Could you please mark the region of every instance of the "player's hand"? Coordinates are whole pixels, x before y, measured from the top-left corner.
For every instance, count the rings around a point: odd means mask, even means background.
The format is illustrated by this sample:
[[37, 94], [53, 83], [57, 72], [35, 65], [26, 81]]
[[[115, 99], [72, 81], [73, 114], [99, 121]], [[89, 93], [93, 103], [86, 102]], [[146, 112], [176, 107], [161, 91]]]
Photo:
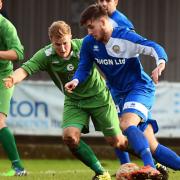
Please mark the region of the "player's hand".
[[79, 82], [78, 79], [73, 79], [73, 80], [65, 84], [65, 89], [68, 93], [72, 93], [74, 89], [75, 89]]
[[158, 84], [159, 76], [161, 76], [162, 72], [165, 68], [165, 63], [161, 63], [152, 71], [152, 75], [151, 76], [155, 84]]
[[6, 88], [10, 88], [14, 86], [14, 80], [12, 76], [8, 76], [8, 77], [3, 79], [4, 83], [4, 85]]

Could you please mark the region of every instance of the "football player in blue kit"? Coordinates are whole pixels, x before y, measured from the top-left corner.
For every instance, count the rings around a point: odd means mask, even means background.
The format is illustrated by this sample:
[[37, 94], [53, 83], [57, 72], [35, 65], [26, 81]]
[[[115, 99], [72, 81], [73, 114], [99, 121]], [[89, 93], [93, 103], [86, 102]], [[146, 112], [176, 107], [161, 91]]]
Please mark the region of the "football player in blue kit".
[[[130, 28], [128, 29], [133, 30], [135, 29], [134, 26], [130, 20], [121, 12], [116, 9], [119, 0], [97, 0], [96, 2], [104, 9], [107, 11], [109, 17], [109, 21], [110, 21], [113, 27], [118, 27], [118, 26], [126, 28]], [[130, 163], [130, 158], [128, 152], [124, 151], [122, 151], [119, 149], [115, 148], [115, 153], [119, 160], [121, 164]], [[166, 169], [164, 166], [163, 169]], [[112, 95], [113, 97], [113, 94]]]
[[[113, 28], [113, 27], [108, 18], [107, 11], [97, 5], [92, 5], [83, 11], [81, 18], [81, 24], [87, 28], [89, 35], [85, 37], [83, 43], [80, 55], [80, 63], [78, 69], [73, 78], [73, 80], [65, 85], [67, 91], [71, 91], [79, 84], [85, 81], [88, 76], [94, 62], [95, 62], [100, 69], [104, 74], [106, 78], [108, 86], [114, 98], [115, 103], [119, 110], [120, 124], [124, 134], [128, 137], [129, 143], [135, 151], [142, 159], [145, 166], [149, 165], [154, 168], [155, 167], [150, 149], [156, 149], [152, 152], [155, 160], [173, 169], [178, 170], [180, 169], [180, 159], [178, 155], [166, 147], [158, 143], [154, 135], [153, 128], [155, 132], [157, 130], [156, 123], [152, 123], [153, 129], [147, 132], [153, 137], [147, 140], [145, 132], [145, 136], [142, 131], [147, 127], [148, 122], [151, 118], [151, 108], [154, 102], [155, 92], [155, 87], [154, 83], [158, 83], [158, 79], [162, 72], [165, 68], [165, 64], [167, 60], [167, 56], [163, 48], [155, 42], [147, 40], [147, 39], [125, 28]], [[152, 79], [145, 73], [138, 57], [139, 54], [149, 55], [155, 57], [157, 66], [152, 72]], [[151, 143], [155, 140], [156, 143]]]
[[[97, 0], [97, 2], [101, 7], [107, 11], [109, 18], [110, 21], [113, 27], [122, 27], [127, 28], [134, 31], [135, 29], [135, 28], [132, 22], [122, 13], [116, 9], [116, 8], [118, 4], [119, 0]], [[149, 119], [142, 130], [143, 130], [144, 134], [148, 140], [150, 145], [151, 151], [154, 155], [154, 153], [156, 150], [159, 143], [158, 144], [157, 140], [153, 134], [152, 136], [152, 132], [157, 133], [158, 129], [158, 125], [156, 121], [152, 119]], [[115, 151], [117, 156], [122, 164], [129, 163], [130, 161], [129, 155], [127, 152], [123, 152], [116, 148]], [[162, 166], [158, 163], [156, 163], [157, 168], [161, 170], [161, 172], [165, 173], [164, 175], [168, 176], [167, 172], [166, 167]], [[173, 165], [168, 166], [176, 170], [179, 169], [179, 163], [173, 163]], [[113, 93], [112, 91], [112, 95], [113, 97]], [[154, 129], [151, 128], [155, 127], [154, 128]], [[175, 162], [177, 162], [176, 160]]]

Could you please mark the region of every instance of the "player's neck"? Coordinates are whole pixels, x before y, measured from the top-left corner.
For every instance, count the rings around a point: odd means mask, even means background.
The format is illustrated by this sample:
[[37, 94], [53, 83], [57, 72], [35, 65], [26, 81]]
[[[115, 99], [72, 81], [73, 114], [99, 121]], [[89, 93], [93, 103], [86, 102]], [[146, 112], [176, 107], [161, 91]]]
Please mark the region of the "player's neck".
[[113, 27], [111, 26], [109, 27], [108, 27], [104, 34], [103, 43], [106, 44], [109, 40], [111, 36], [113, 31]]

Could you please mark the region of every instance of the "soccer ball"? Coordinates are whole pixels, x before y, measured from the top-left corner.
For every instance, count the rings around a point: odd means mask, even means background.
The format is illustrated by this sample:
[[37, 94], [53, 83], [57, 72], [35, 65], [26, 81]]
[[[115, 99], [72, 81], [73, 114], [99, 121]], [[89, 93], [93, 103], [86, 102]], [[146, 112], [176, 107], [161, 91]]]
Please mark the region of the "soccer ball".
[[124, 164], [117, 170], [116, 175], [116, 180], [132, 180], [131, 173], [140, 169], [140, 167], [134, 163], [128, 163]]

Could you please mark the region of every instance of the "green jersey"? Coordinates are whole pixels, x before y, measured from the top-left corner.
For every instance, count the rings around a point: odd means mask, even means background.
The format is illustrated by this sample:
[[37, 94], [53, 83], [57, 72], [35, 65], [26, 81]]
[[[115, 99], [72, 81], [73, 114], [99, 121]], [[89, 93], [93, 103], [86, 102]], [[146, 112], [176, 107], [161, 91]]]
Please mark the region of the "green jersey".
[[58, 56], [55, 51], [51, 43], [50, 45], [49, 45], [41, 49], [29, 60], [25, 63], [23, 64], [22, 68], [30, 75], [36, 72], [41, 71], [47, 71], [51, 78], [59, 89], [63, 92], [69, 97], [73, 98], [74, 99], [79, 99], [88, 98], [98, 94], [104, 90], [106, 86], [105, 87], [105, 82], [100, 75], [96, 68], [94, 67], [89, 77], [84, 83], [80, 85], [74, 90], [72, 94], [68, 93], [64, 90], [64, 85], [71, 80], [78, 66], [80, 49], [82, 44], [82, 40], [78, 39], [74, 39], [71, 41], [72, 49], [71, 54], [69, 58], [70, 59], [64, 59]]
[[[19, 61], [20, 60], [24, 58], [23, 56], [23, 52], [24, 50], [18, 37], [16, 29], [12, 23], [0, 14], [0, 50], [4, 51], [9, 50], [15, 50], [18, 56]], [[13, 65], [11, 61], [7, 59], [8, 60], [4, 60], [0, 59], [0, 77], [5, 77], [12, 73], [13, 67]]]

